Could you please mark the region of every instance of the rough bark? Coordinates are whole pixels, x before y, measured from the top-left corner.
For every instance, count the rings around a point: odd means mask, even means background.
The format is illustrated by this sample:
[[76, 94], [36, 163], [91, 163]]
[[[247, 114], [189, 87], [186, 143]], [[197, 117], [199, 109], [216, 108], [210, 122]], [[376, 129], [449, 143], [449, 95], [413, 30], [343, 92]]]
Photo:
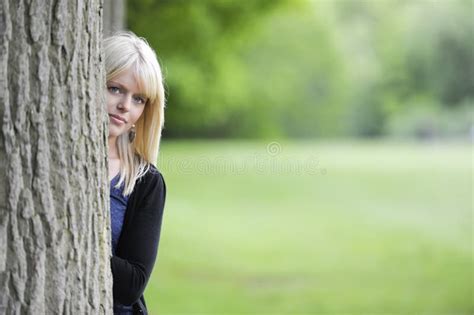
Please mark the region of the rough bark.
[[125, 0], [104, 0], [104, 35], [108, 36], [114, 33], [114, 32], [124, 30], [125, 26]]
[[0, 314], [110, 314], [112, 305], [112, 280], [109, 263], [110, 253], [109, 199], [107, 173], [107, 120], [104, 105], [104, 77], [102, 62], [102, 0], [58, 0], [52, 1], [28, 0], [0, 0], [0, 228]]

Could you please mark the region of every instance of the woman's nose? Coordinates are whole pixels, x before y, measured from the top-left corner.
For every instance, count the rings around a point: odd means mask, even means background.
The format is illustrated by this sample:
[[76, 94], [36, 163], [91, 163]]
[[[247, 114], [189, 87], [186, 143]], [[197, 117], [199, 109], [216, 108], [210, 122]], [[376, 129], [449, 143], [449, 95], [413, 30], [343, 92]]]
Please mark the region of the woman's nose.
[[127, 95], [124, 95], [122, 99], [120, 101], [118, 105], [118, 108], [124, 111], [129, 111], [131, 104], [131, 97]]

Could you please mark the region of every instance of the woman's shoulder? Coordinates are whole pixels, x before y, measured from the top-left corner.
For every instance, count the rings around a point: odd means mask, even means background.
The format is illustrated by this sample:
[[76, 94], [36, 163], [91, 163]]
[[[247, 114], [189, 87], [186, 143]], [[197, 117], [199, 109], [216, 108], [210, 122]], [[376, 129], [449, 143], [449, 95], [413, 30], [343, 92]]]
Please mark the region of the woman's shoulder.
[[148, 169], [146, 173], [145, 172], [145, 176], [147, 176], [149, 180], [153, 179], [158, 180], [163, 180], [163, 176], [156, 166], [150, 163], [148, 166]]
[[157, 167], [152, 164], [149, 164], [147, 170], [143, 176], [139, 178], [137, 185], [137, 186], [141, 187], [139, 189], [143, 191], [144, 190], [152, 189], [155, 190], [166, 190], [166, 187], [163, 175], [162, 174], [158, 169]]

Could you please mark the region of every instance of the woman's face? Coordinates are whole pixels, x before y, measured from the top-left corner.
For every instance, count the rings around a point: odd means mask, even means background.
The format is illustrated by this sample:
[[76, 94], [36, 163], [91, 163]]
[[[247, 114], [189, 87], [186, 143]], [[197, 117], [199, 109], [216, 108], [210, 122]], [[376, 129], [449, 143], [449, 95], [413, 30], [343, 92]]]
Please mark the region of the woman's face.
[[139, 89], [138, 84], [132, 71], [128, 69], [107, 82], [107, 87], [106, 100], [109, 119], [109, 137], [117, 137], [124, 133], [128, 132], [132, 126], [141, 116], [144, 110], [147, 99]]

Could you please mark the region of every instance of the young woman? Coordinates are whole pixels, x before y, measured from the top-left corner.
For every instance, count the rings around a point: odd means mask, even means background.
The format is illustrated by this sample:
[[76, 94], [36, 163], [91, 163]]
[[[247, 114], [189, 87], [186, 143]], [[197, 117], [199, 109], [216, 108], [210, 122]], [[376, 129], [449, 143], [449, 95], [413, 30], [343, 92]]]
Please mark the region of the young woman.
[[107, 109], [109, 117], [109, 171], [111, 208], [112, 252], [111, 264], [113, 281], [114, 314], [147, 314], [143, 293], [153, 268], [156, 259], [166, 193], [166, 187], [163, 177], [155, 167], [164, 119], [165, 96], [161, 71], [156, 55], [146, 41], [129, 32], [123, 32], [105, 39], [105, 60], [107, 88], [106, 97]]

